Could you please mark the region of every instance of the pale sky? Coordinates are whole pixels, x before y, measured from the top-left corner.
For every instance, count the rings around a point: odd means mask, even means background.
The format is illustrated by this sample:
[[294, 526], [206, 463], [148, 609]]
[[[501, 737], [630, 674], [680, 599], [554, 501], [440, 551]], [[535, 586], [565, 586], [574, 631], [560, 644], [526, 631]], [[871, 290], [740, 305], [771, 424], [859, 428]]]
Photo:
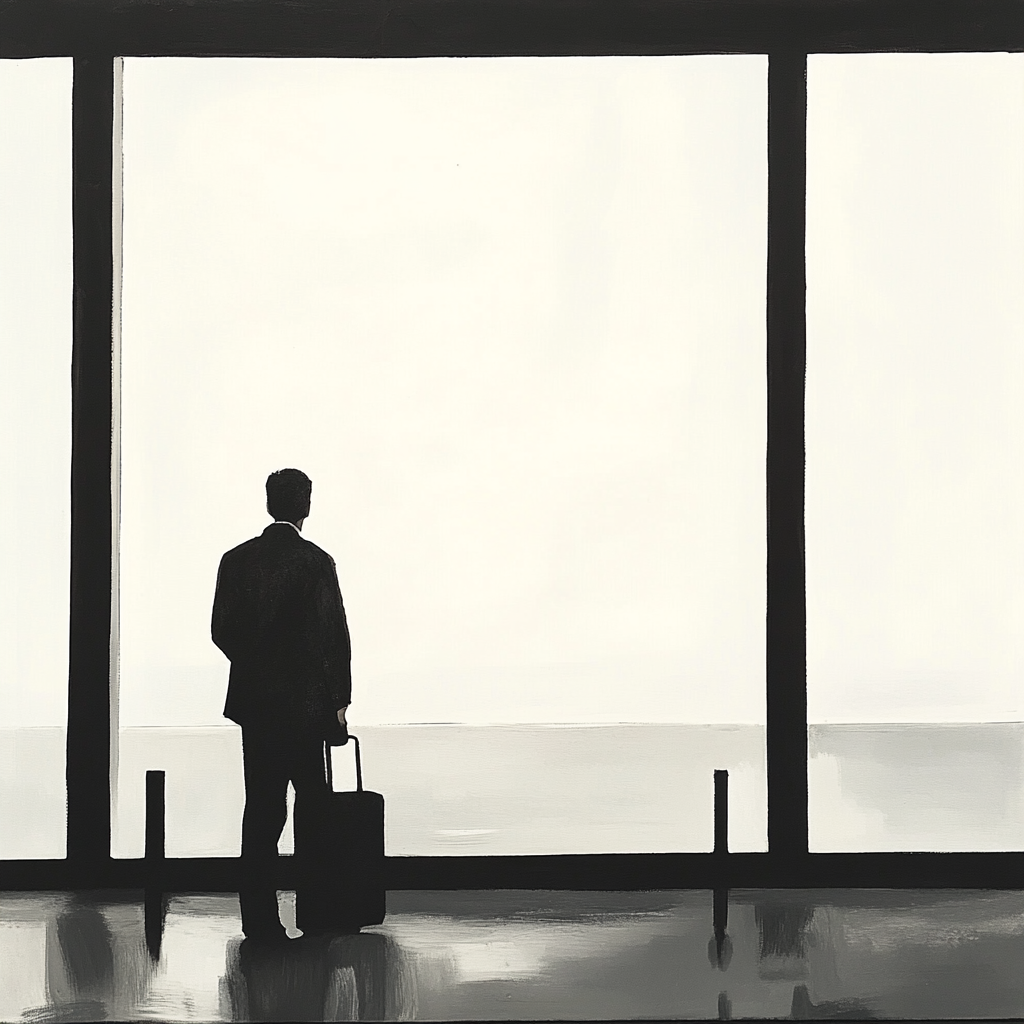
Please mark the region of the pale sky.
[[209, 641], [210, 602], [220, 553], [265, 527], [263, 483], [270, 470], [297, 465], [315, 481], [307, 535], [335, 556], [353, 636], [354, 722], [764, 721], [764, 297], [766, 182], [766, 59], [710, 58], [344, 61], [340, 60], [127, 60], [125, 68], [125, 207], [123, 355], [122, 723], [219, 722], [228, 665]]
[[808, 706], [810, 721], [992, 721], [1024, 718], [1024, 54], [906, 55], [813, 56], [809, 61], [807, 477]]
[[[269, 470], [297, 464], [315, 479], [308, 536], [336, 556], [353, 632], [356, 721], [764, 721], [764, 58], [448, 61], [126, 61], [122, 724], [219, 723], [228, 666], [209, 640], [209, 609], [219, 554], [265, 526], [262, 484]], [[807, 514], [809, 706], [811, 721], [1018, 720], [1022, 714], [1024, 355], [1024, 57], [989, 54], [813, 56], [809, 62]], [[6, 532], [0, 666], [5, 725], [62, 723], [66, 714], [71, 237], [69, 60], [0, 61], [0, 309], [3, 502], [8, 523], [29, 521], [32, 539]]]
[[0, 535], [0, 726], [64, 724], [67, 713], [71, 420], [70, 387], [72, 332], [71, 86], [72, 60], [0, 60], [0, 348], [2, 355], [0, 389], [0, 515], [7, 526]]

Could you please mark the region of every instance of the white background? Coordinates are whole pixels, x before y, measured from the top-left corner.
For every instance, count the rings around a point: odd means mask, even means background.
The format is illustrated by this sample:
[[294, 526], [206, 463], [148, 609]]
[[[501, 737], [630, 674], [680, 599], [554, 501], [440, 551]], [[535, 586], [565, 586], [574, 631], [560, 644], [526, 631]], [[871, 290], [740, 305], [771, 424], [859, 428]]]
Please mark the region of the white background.
[[808, 162], [807, 558], [809, 719], [814, 722], [999, 721], [1024, 718], [1024, 56], [1017, 54], [894, 55], [812, 56], [809, 61]]
[[[355, 633], [358, 709], [370, 720], [486, 717], [506, 702], [500, 717], [762, 720], [761, 602], [760, 517], [763, 426], [761, 345], [763, 236], [741, 228], [763, 218], [763, 61], [708, 60], [496, 62], [128, 62], [129, 179], [126, 374], [140, 389], [127, 396], [126, 487], [126, 670], [122, 721], [218, 721], [226, 668], [207, 642], [208, 606], [218, 554], [263, 527], [261, 482], [269, 469], [300, 463], [317, 480], [308, 534], [337, 555]], [[811, 720], [832, 721], [1020, 718], [1021, 522], [1021, 57], [993, 55], [811, 56], [809, 113], [808, 601]], [[70, 61], [4, 61], [0, 272], [4, 491], [6, 530], [2, 653], [5, 724], [61, 724], [66, 712], [70, 319]], [[707, 349], [673, 342], [712, 334], [725, 368], [691, 362]], [[489, 89], [462, 84], [473, 65], [501, 70]], [[487, 601], [451, 606], [481, 578], [494, 585]], [[273, 416], [265, 367], [292, 412]], [[440, 396], [430, 421], [408, 412], [427, 393]], [[734, 611], [689, 595], [731, 594]], [[636, 460], [633, 430], [642, 431], [650, 458]], [[700, 464], [684, 441], [722, 456]], [[674, 457], [695, 475], [665, 473]], [[751, 288], [720, 296], [733, 277]]]
[[0, 517], [5, 525], [0, 535], [0, 725], [7, 727], [64, 725], [67, 714], [68, 626], [70, 555], [71, 359], [72, 340], [71, 59], [0, 60], [0, 409]]
[[[409, 719], [763, 721], [763, 453], [764, 61], [709, 60], [303, 64], [304, 84], [290, 62], [231, 62], [128, 62], [129, 169], [128, 308], [126, 475], [126, 723], [218, 722], [227, 668], [206, 639], [215, 563], [223, 549], [262, 528], [262, 480], [271, 468], [299, 463], [317, 479], [309, 533], [338, 557], [356, 640], [356, 714], [363, 722]], [[1022, 59], [1019, 55], [811, 57], [808, 162], [808, 582], [811, 721], [987, 721], [1021, 718], [1022, 326]], [[63, 725], [66, 715], [71, 318], [70, 61], [0, 61], [0, 344], [0, 459], [6, 520], [0, 673], [4, 726]], [[892, 848], [879, 798], [857, 792], [858, 764], [817, 753], [810, 767], [815, 848]], [[26, 745], [3, 750], [4, 797], [31, 802], [30, 848], [4, 846], [5, 856], [63, 855], [63, 768], [59, 736], [24, 791]], [[1002, 836], [957, 824], [944, 800], [928, 848], [1007, 848]]]
[[134, 60], [125, 61], [121, 723], [216, 724], [222, 708], [228, 665], [209, 640], [210, 607], [219, 556], [265, 527], [263, 484], [269, 470], [297, 465], [315, 481], [306, 534], [336, 557], [353, 638], [353, 719], [359, 722], [764, 722], [764, 559], [766, 104], [765, 58], [382, 61]]

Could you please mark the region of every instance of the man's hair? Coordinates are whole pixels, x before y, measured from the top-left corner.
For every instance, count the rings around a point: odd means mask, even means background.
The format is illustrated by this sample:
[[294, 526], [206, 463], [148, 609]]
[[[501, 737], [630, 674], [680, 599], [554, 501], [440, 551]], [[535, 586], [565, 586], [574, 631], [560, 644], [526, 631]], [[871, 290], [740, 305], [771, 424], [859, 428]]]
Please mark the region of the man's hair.
[[277, 521], [286, 521], [295, 523], [309, 514], [312, 481], [302, 472], [292, 467], [272, 472], [266, 481], [267, 511]]

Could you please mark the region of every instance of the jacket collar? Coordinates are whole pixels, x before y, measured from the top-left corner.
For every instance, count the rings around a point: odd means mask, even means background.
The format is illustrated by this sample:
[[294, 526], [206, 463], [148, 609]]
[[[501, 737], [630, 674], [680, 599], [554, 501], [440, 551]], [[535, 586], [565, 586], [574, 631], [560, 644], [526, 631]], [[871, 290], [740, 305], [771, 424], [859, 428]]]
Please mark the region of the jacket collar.
[[271, 531], [283, 534], [289, 531], [274, 529], [280, 527], [287, 527], [296, 534], [301, 539], [301, 531], [292, 523], [285, 521], [276, 521], [267, 526], [263, 532], [263, 535], [267, 535]]

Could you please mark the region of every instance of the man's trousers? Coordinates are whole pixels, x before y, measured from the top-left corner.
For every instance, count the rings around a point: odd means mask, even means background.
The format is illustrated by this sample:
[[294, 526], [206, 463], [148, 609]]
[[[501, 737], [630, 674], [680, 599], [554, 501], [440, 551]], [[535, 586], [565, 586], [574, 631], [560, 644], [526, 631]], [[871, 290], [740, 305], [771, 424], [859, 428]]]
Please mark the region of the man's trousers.
[[286, 726], [261, 723], [242, 726], [244, 776], [246, 795], [242, 827], [242, 866], [244, 891], [241, 895], [244, 934], [275, 933], [280, 929], [276, 901], [276, 871], [278, 843], [287, 818], [287, 788], [290, 781], [298, 796], [327, 788], [323, 739], [289, 730]]

